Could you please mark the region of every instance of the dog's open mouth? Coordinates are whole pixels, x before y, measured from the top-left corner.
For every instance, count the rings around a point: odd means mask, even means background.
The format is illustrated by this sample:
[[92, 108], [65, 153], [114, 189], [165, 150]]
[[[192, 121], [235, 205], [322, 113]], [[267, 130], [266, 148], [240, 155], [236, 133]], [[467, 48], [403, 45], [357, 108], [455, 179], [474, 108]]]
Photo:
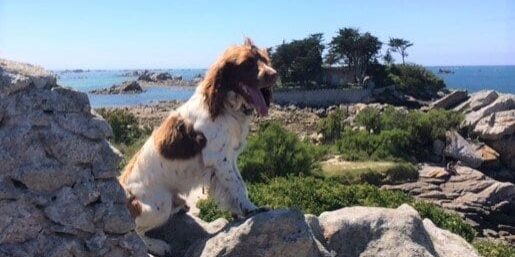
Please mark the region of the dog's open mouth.
[[242, 95], [248, 103], [252, 104], [258, 113], [262, 116], [267, 116], [271, 98], [271, 91], [270, 87], [265, 87], [260, 89], [258, 88], [246, 85], [247, 84], [240, 83], [240, 87], [242, 91]]

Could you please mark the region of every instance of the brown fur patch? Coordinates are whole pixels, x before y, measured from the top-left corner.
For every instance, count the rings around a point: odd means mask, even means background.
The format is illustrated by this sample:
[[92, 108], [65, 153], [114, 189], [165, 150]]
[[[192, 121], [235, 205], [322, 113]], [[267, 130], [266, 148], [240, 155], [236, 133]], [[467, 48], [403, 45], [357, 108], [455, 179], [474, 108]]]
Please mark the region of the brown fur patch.
[[[243, 45], [230, 47], [222, 55], [212, 66], [199, 86], [202, 87], [206, 105], [213, 120], [222, 112], [226, 95], [231, 90], [237, 93], [242, 93], [238, 83], [243, 83], [250, 86], [257, 87], [264, 83], [271, 84], [275, 83], [276, 73], [272, 70], [263, 72], [266, 66], [270, 66], [271, 62], [267, 50], [257, 48], [250, 39], [247, 38]], [[271, 92], [268, 88], [264, 94], [266, 103], [269, 104], [271, 99]]]
[[153, 136], [155, 145], [158, 152], [164, 157], [170, 159], [189, 159], [200, 153], [205, 146], [207, 141], [203, 133], [194, 130], [192, 123], [176, 115], [171, 115], [156, 129]]
[[122, 185], [126, 183], [127, 181], [128, 176], [132, 173], [133, 170], [135, 165], [137, 164], [141, 150], [137, 151], [127, 164], [124, 168], [120, 177], [119, 176], [119, 181]]
[[141, 204], [136, 198], [136, 197], [129, 192], [129, 196], [128, 200], [126, 204], [128, 210], [132, 217], [135, 218], [142, 214], [142, 208]]

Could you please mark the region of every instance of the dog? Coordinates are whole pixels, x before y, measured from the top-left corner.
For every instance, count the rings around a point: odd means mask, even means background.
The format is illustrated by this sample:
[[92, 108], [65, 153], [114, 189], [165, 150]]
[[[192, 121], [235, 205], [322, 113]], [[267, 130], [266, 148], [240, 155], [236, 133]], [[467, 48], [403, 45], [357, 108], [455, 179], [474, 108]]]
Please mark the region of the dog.
[[218, 203], [220, 207], [230, 211], [236, 218], [243, 218], [268, 209], [256, 207], [249, 199], [246, 187], [237, 167], [237, 157], [245, 147], [251, 117], [255, 111], [262, 116], [267, 116], [272, 96], [272, 88], [277, 78], [277, 73], [271, 66], [271, 61], [266, 50], [256, 47], [250, 39], [246, 39], [243, 45], [232, 46], [225, 51], [207, 72], [205, 78], [200, 82], [191, 98], [176, 110], [171, 112], [164, 122], [155, 130], [137, 154], [133, 157], [124, 170], [119, 180], [128, 195], [128, 207], [131, 214], [135, 217], [136, 231], [142, 238], [150, 252], [159, 255], [164, 255], [171, 250], [166, 242], [145, 236], [145, 232], [162, 224], [183, 207], [184, 202], [178, 195], [188, 193], [191, 189], [203, 186], [208, 187], [208, 192]]

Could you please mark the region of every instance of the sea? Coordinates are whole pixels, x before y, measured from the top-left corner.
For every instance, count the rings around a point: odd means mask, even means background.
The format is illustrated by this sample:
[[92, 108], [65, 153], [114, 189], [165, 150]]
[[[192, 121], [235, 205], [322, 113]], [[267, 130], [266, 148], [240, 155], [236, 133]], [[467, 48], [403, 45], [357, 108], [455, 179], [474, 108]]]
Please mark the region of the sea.
[[[105, 95], [97, 95], [88, 93], [92, 90], [109, 87], [115, 84], [119, 84], [125, 81], [138, 78], [132, 74], [132, 70], [92, 70], [78, 71], [61, 70], [59, 71], [52, 71], [56, 74], [59, 85], [70, 87], [88, 94], [92, 107], [97, 108], [104, 107], [128, 106], [154, 103], [165, 100], [186, 100], [193, 94], [194, 88], [176, 87], [173, 86], [169, 87], [150, 88], [139, 94]], [[474, 92], [486, 89], [490, 89], [506, 93], [515, 93], [515, 66], [431, 66], [426, 68], [433, 72], [439, 77], [443, 79], [449, 89], [463, 89], [469, 92]], [[190, 80], [199, 74], [204, 75], [206, 69], [171, 69], [169, 70], [151, 70], [158, 72], [166, 71], [175, 76], [182, 76], [183, 79]]]

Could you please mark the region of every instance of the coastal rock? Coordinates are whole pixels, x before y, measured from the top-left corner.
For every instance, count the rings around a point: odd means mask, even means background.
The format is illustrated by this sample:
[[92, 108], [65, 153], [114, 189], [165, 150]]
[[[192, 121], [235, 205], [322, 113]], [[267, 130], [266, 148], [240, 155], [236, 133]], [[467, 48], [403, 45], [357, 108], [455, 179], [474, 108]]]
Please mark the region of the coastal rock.
[[466, 141], [458, 132], [454, 131], [448, 131], [446, 134], [446, 145], [444, 149], [444, 155], [461, 161], [471, 167], [476, 168], [480, 167], [483, 162], [481, 154], [477, 152], [477, 150], [474, 145]]
[[[385, 185], [381, 189], [396, 190], [400, 190], [410, 194], [418, 198], [435, 203], [447, 209], [458, 212], [462, 215], [474, 226], [480, 229], [485, 230], [489, 229], [496, 231], [500, 231], [503, 226], [513, 224], [512, 211], [515, 210], [515, 186], [513, 183], [497, 181], [472, 168], [460, 165], [455, 165], [451, 169], [431, 164], [422, 164], [419, 170], [419, 181], [397, 185]], [[504, 238], [509, 242], [509, 235]]]
[[470, 126], [474, 127], [482, 118], [493, 113], [498, 112], [515, 109], [515, 95], [511, 94], [502, 94], [497, 97], [493, 102], [476, 111], [470, 112], [465, 115], [464, 126]]
[[124, 82], [120, 85], [114, 85], [108, 88], [92, 90], [90, 93], [95, 94], [130, 94], [139, 93], [143, 92], [143, 89], [139, 83], [140, 82], [134, 81], [127, 81], [125, 82]]
[[515, 134], [515, 110], [511, 110], [507, 111], [496, 112], [491, 114], [481, 119], [474, 128], [474, 133], [478, 134], [481, 139], [488, 140], [498, 140], [505, 136]]
[[321, 256], [328, 257], [351, 256], [466, 256], [478, 256], [477, 252], [465, 240], [450, 232], [437, 227], [428, 219], [423, 220], [415, 209], [407, 205], [403, 205], [396, 209], [365, 207], [350, 207], [323, 213], [318, 217], [313, 215], [304, 215], [297, 210], [276, 210], [260, 213], [243, 221], [236, 221], [229, 223], [221, 218], [209, 224], [187, 214], [179, 214], [158, 230], [149, 233], [152, 237], [163, 239], [172, 245], [172, 256], [204, 257], [213, 256]]
[[509, 136], [506, 136], [498, 140], [488, 142], [488, 144], [500, 154], [501, 159], [505, 165], [513, 170], [515, 170], [515, 134], [513, 134]]
[[328, 248], [335, 252], [337, 257], [352, 256], [446, 256], [479, 256], [471, 246], [462, 238], [448, 231], [438, 228], [428, 219], [422, 220], [418, 212], [409, 205], [405, 204], [396, 209], [365, 207], [351, 207], [329, 212], [325, 212], [320, 215], [319, 220]]
[[[120, 157], [105, 138], [112, 136], [111, 127], [97, 114], [92, 113], [87, 95], [76, 91], [58, 86], [54, 77], [39, 67], [0, 59], [0, 175], [0, 255], [5, 256], [147, 256], [144, 244], [136, 235], [133, 229], [134, 223], [125, 207], [123, 190], [115, 178]], [[111, 207], [102, 209], [102, 205]]]
[[497, 92], [492, 90], [484, 90], [472, 94], [470, 98], [466, 101], [454, 108], [455, 111], [458, 111], [466, 113], [479, 110], [481, 108], [490, 104], [497, 99], [498, 95], [499, 96]]
[[431, 102], [430, 108], [436, 108], [449, 109], [459, 104], [468, 99], [468, 94], [466, 90], [456, 90], [444, 96], [436, 101], [432, 103]]

